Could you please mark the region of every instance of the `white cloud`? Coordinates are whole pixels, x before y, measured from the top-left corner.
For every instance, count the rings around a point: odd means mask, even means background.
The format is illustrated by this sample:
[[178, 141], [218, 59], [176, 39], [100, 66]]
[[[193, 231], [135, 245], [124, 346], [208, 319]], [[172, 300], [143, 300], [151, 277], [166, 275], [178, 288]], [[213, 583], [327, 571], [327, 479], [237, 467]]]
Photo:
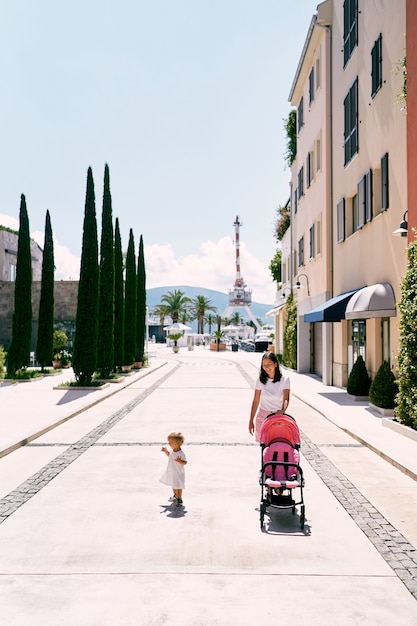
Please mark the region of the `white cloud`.
[[[226, 292], [233, 287], [236, 275], [236, 260], [234, 244], [230, 238], [225, 237], [216, 242], [210, 240], [200, 244], [199, 254], [190, 254], [178, 258], [170, 245], [145, 245], [145, 258], [147, 281], [147, 288], [167, 286], [184, 285], [201, 287]], [[268, 266], [252, 255], [244, 244], [240, 244], [240, 253], [241, 274], [252, 294], [252, 301], [273, 304], [275, 300], [275, 289]]]
[[[72, 254], [70, 250], [65, 246], [61, 245], [57, 240], [54, 234], [54, 257], [56, 270], [55, 271], [55, 280], [78, 280], [80, 267], [80, 258]], [[10, 216], [4, 214], [0, 214], [0, 224], [17, 231], [19, 230], [19, 220]], [[31, 232], [31, 236], [43, 249], [44, 241], [44, 233], [40, 231]]]
[[7, 227], [8, 228], [18, 231], [19, 227], [19, 222], [17, 219], [4, 214], [0, 214], [0, 224]]
[[[228, 237], [223, 237], [216, 242], [209, 240], [200, 244], [198, 253], [177, 257], [171, 245], [165, 245], [155, 244], [144, 247], [147, 282], [148, 288], [182, 285], [201, 287], [226, 292], [233, 288], [236, 275], [236, 256], [234, 242]], [[240, 244], [240, 252], [241, 274], [245, 281], [248, 289], [252, 290], [252, 301], [270, 304], [275, 303], [275, 288], [268, 266], [251, 254], [244, 242]], [[54, 235], [55, 280], [79, 280], [80, 261], [79, 257], [73, 255], [67, 247], [60, 244]], [[19, 226], [18, 220], [5, 215], [0, 214], [0, 223], [10, 228], [18, 230]], [[31, 234], [34, 240], [42, 247], [44, 243], [44, 233], [38, 231]]]
[[[80, 264], [80, 258], [73, 255], [69, 249], [58, 242], [55, 235], [53, 235], [54, 241], [55, 281], [66, 280], [79, 280]], [[44, 242], [44, 232], [36, 231], [31, 233], [31, 237], [43, 248]]]

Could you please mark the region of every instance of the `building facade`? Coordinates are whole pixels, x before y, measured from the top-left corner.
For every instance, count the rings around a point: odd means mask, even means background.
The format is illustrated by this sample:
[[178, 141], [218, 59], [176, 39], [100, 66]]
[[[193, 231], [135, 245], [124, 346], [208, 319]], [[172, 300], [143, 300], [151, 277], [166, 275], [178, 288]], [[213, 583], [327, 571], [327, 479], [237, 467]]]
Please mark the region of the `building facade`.
[[291, 170], [291, 194], [290, 259], [283, 255], [283, 263], [291, 266], [291, 280], [283, 281], [283, 290], [290, 289], [298, 301], [298, 370], [319, 375], [324, 383], [344, 387], [353, 364], [359, 355], [363, 355], [369, 374], [373, 377], [383, 360], [387, 360], [395, 373], [399, 340], [397, 303], [400, 297], [400, 283], [406, 269], [406, 238], [392, 236], [407, 209], [407, 119], [399, 97], [403, 88], [402, 66], [405, 55], [406, 1], [372, 0], [327, 0], [319, 5], [311, 23], [288, 100], [297, 112], [297, 154]]

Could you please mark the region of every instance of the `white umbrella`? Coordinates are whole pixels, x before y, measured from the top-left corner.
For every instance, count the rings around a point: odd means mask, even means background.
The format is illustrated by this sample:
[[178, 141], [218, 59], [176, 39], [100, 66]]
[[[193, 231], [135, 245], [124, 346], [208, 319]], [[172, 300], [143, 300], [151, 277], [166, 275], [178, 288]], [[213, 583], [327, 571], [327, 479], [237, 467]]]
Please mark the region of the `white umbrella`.
[[187, 330], [191, 330], [191, 327], [185, 325], [181, 323], [176, 323], [172, 325], [164, 327], [164, 331], [168, 331], [172, 334], [176, 332], [178, 332]]

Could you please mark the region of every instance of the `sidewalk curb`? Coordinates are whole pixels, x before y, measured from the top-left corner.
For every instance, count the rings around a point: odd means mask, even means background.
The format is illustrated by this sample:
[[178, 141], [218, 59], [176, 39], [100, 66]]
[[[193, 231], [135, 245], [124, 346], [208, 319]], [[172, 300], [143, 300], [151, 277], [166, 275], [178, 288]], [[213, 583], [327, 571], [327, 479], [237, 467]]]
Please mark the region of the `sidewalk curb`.
[[330, 422], [361, 444], [369, 449], [386, 461], [417, 482], [417, 473], [410, 470], [406, 467], [359, 436], [357, 435], [347, 428], [341, 426], [333, 421], [328, 415], [301, 396], [293, 392], [293, 395], [305, 404], [317, 412]]
[[98, 397], [93, 401], [75, 412], [52, 423], [36, 432], [29, 435], [8, 446], [0, 451], [0, 458], [2, 458], [45, 434], [50, 431], [98, 404], [111, 397], [122, 390], [128, 387], [138, 380], [147, 376], [163, 367], [168, 363], [165, 361], [156, 366], [147, 368], [145, 369], [149, 370], [142, 374], [140, 369], [137, 376], [134, 377], [125, 384], [120, 386], [118, 385], [109, 393], [102, 397]]

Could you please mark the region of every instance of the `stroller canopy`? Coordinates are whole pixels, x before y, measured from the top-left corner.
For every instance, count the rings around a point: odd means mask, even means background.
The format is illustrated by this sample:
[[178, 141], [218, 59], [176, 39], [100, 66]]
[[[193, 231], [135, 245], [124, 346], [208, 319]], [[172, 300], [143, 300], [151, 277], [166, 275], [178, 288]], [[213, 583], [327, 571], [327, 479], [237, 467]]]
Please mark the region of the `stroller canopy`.
[[291, 416], [286, 414], [277, 415], [273, 414], [265, 419], [261, 426], [260, 435], [260, 443], [266, 446], [268, 446], [275, 442], [288, 442], [293, 447], [300, 448], [300, 434], [299, 429], [295, 421]]

